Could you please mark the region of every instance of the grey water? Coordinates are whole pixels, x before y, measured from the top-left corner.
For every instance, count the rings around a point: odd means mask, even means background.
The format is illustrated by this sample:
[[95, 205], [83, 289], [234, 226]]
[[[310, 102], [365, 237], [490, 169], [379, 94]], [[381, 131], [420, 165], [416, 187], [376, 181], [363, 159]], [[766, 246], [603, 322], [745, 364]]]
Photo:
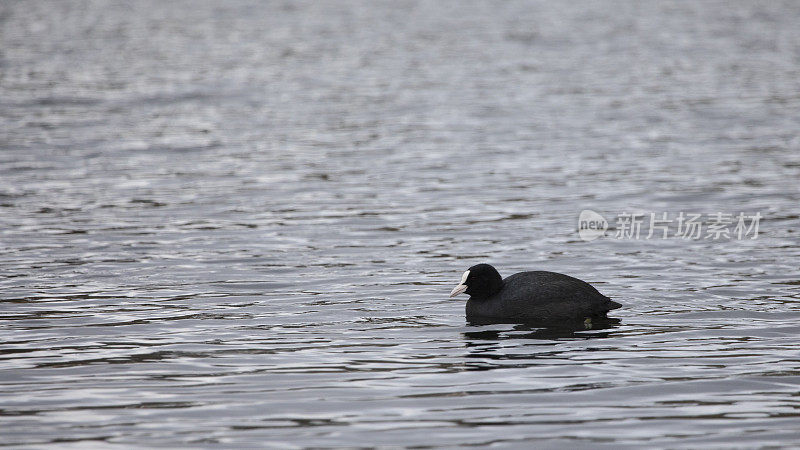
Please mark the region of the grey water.
[[[0, 1], [0, 445], [35, 448], [440, 446], [641, 447], [793, 447], [800, 443], [800, 4], [790, 1], [626, 2], [596, 1], [186, 2]], [[551, 270], [582, 278], [625, 306], [609, 315], [618, 321], [569, 329], [466, 323], [463, 298], [447, 298], [466, 267], [491, 262], [505, 276], [524, 270]], [[623, 237], [615, 216], [632, 213], [760, 214], [759, 231], [743, 238]], [[594, 210], [610, 222], [605, 236], [589, 241], [579, 238], [577, 218], [582, 210]]]

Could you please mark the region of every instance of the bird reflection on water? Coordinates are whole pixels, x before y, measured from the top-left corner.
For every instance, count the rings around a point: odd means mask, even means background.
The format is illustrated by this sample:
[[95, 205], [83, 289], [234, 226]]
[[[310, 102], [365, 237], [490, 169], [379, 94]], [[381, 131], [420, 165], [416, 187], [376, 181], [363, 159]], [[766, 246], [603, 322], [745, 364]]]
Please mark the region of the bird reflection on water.
[[[611, 337], [621, 324], [621, 320], [614, 318], [602, 318], [581, 322], [538, 324], [523, 324], [513, 325], [510, 329], [499, 324], [494, 325], [469, 323], [479, 329], [462, 333], [468, 353], [464, 357], [476, 359], [466, 363], [466, 370], [488, 370], [500, 368], [519, 368], [537, 365], [537, 359], [553, 357], [566, 351], [553, 348], [554, 344], [559, 341], [591, 340]], [[497, 352], [504, 347], [502, 342], [519, 341], [522, 340], [532, 340], [529, 344], [516, 343], [514, 353]], [[518, 352], [521, 348], [529, 351]]]

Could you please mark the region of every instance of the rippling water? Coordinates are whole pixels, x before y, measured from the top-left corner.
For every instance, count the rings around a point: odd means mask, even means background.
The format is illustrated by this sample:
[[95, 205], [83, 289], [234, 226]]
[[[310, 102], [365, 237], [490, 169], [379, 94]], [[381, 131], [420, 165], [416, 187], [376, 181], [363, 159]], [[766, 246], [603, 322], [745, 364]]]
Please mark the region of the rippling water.
[[[532, 445], [580, 447], [635, 445], [668, 447], [789, 446], [800, 442], [800, 218], [800, 10], [796, 2], [207, 2], [10, 2], [0, 3], [0, 433], [3, 445], [71, 446], [379, 446]], [[464, 303], [446, 297], [468, 265], [492, 262], [504, 276], [525, 269], [553, 270], [584, 278], [625, 306], [611, 314], [620, 322], [589, 330], [527, 328], [510, 325], [471, 326], [464, 321]], [[757, 240], [614, 239], [612, 234], [588, 243], [578, 238], [576, 220], [584, 208], [612, 217], [623, 212], [762, 213]]]

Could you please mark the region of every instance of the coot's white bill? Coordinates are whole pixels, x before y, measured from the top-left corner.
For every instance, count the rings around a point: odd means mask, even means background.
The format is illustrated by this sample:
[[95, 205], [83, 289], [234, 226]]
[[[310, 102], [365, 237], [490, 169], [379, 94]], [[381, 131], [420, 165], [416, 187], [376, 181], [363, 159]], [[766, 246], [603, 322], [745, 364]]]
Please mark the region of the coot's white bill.
[[450, 298], [452, 298], [464, 292], [468, 287], [465, 283], [469, 275], [470, 271], [468, 270], [464, 272], [464, 273], [461, 280], [457, 286], [452, 290], [450, 294]]

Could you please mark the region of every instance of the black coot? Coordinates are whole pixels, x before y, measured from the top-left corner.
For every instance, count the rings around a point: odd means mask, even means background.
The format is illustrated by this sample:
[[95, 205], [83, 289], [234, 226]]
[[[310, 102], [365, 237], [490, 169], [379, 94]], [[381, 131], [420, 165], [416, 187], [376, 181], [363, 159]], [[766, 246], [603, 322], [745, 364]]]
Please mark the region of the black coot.
[[495, 268], [488, 264], [479, 264], [469, 268], [463, 275], [460, 283], [451, 292], [451, 297], [464, 293], [471, 295], [466, 305], [467, 320], [474, 322], [526, 323], [580, 321], [590, 318], [604, 318], [609, 310], [620, 308], [622, 305], [601, 294], [589, 284], [581, 280], [565, 275], [553, 272], [539, 271], [520, 272], [503, 279]]

